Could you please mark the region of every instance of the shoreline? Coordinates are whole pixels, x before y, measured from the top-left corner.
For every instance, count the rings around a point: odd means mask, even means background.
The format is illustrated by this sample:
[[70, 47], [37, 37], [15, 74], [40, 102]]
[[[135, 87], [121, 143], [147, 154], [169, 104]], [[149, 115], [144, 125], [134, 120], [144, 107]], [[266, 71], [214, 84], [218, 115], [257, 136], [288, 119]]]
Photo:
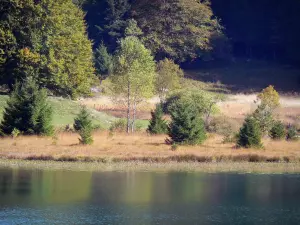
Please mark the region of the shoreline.
[[126, 172], [130, 171], [143, 172], [191, 172], [214, 173], [241, 173], [274, 174], [300, 174], [300, 162], [293, 162], [289, 163], [281, 162], [228, 162], [174, 162], [152, 162], [130, 161], [108, 162], [79, 162], [53, 161], [49, 160], [45, 161], [37, 160], [5, 159], [0, 159], [0, 169], [25, 169], [48, 170], [58, 170], [81, 171], [104, 172]]

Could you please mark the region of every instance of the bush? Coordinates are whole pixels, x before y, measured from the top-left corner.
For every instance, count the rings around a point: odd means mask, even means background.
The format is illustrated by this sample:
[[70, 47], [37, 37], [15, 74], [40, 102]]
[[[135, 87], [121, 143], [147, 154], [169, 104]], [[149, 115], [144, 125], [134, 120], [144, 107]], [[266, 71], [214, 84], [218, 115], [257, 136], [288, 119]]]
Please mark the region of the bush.
[[126, 119], [117, 119], [119, 120], [115, 120], [111, 125], [109, 129], [111, 131], [109, 132], [114, 132], [116, 131], [121, 132], [125, 132], [127, 129], [127, 123]]
[[286, 139], [289, 140], [296, 140], [298, 139], [297, 134], [297, 130], [295, 126], [289, 126], [287, 133]]
[[273, 139], [278, 140], [282, 139], [286, 137], [286, 133], [284, 124], [280, 121], [276, 121], [274, 125], [271, 129], [269, 133], [270, 137]]
[[232, 134], [239, 131], [240, 125], [240, 124], [237, 120], [224, 116], [215, 116], [217, 117], [213, 117], [209, 124], [209, 125], [207, 128], [208, 132], [216, 133], [222, 135], [226, 136], [224, 135]]
[[83, 107], [76, 118], [74, 120], [74, 126], [73, 124], [74, 129], [78, 132], [81, 138], [79, 140], [81, 144], [92, 144], [93, 142], [92, 133], [93, 127], [91, 117], [86, 108], [84, 107]]
[[240, 130], [238, 137], [237, 144], [240, 147], [250, 148], [252, 147], [256, 148], [260, 148], [263, 146], [261, 142], [261, 131], [259, 125], [259, 124], [256, 119], [252, 117], [247, 117], [249, 118], [246, 118], [244, 123], [241, 129]]
[[189, 144], [193, 145], [200, 144], [206, 139], [206, 134], [203, 120], [202, 120], [197, 109], [194, 105], [178, 100], [180, 101], [176, 101], [170, 109], [171, 118], [172, 120], [168, 130], [168, 133], [171, 139], [172, 140], [167, 140], [168, 143]]
[[45, 89], [39, 89], [38, 85], [34, 82], [32, 78], [27, 78], [23, 84], [17, 83], [7, 102], [7, 106], [4, 110], [3, 120], [0, 126], [2, 136], [3, 135], [11, 135], [16, 128], [21, 133], [27, 135], [34, 135], [32, 134], [51, 136], [53, 132], [52, 119], [52, 111], [51, 107], [47, 104], [47, 94]]
[[151, 118], [150, 123], [147, 130], [150, 134], [164, 134], [168, 132], [168, 127], [167, 123], [163, 118], [163, 112], [161, 104], [157, 105], [155, 110], [151, 112]]

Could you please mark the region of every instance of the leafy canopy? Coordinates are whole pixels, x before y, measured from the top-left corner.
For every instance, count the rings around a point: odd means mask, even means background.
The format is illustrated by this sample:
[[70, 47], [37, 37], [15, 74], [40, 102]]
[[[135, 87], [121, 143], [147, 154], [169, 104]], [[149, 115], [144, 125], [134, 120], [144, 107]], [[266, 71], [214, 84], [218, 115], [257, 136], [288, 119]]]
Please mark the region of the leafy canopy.
[[1, 3], [0, 10], [1, 19], [0, 24], [0, 80], [2, 84], [6, 84], [11, 87], [18, 80], [25, 78], [27, 74], [34, 73], [34, 79], [43, 86], [49, 88], [52, 92], [62, 95], [68, 95], [75, 98], [79, 95], [90, 93], [90, 87], [93, 82], [94, 76], [92, 44], [87, 37], [83, 11], [73, 4], [71, 0], [42, 0], [38, 1], [30, 0], [11, 0]]
[[274, 109], [280, 106], [280, 97], [278, 93], [274, 88], [275, 87], [271, 85], [261, 91], [258, 95], [257, 97], [261, 102], [262, 105], [265, 105], [269, 107], [273, 110]]
[[170, 60], [166, 58], [166, 59], [162, 60], [157, 63], [157, 76], [155, 84], [156, 90], [157, 93], [162, 103], [163, 102], [164, 102], [168, 93], [180, 88], [181, 87], [180, 82], [184, 75], [183, 71], [182, 71], [178, 65], [173, 62], [175, 61]]
[[163, 1], [159, 0], [154, 0], [150, 1], [146, 0], [140, 0], [134, 2], [132, 6], [133, 16], [136, 20], [144, 33], [143, 40], [146, 46], [151, 49], [154, 54], [160, 59], [167, 57], [180, 62], [202, 57], [212, 50], [212, 45], [210, 41], [212, 36], [222, 36], [222, 28], [217, 19], [213, 19], [213, 13], [209, 4], [207, 1], [181, 0], [167, 0]]

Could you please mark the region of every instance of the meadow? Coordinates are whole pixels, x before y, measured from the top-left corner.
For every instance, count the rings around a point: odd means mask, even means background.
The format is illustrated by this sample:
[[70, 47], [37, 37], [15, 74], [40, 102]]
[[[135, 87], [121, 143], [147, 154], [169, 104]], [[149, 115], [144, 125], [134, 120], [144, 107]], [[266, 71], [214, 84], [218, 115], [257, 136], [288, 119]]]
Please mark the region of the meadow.
[[233, 143], [223, 143], [223, 137], [215, 134], [209, 134], [209, 138], [202, 145], [196, 146], [179, 146], [175, 149], [165, 143], [166, 135], [149, 135], [145, 133], [138, 133], [129, 135], [125, 133], [112, 133], [104, 131], [94, 133], [94, 142], [91, 146], [86, 146], [78, 144], [79, 135], [69, 132], [63, 132], [58, 134], [56, 138], [49, 138], [34, 136], [21, 136], [15, 139], [7, 137], [1, 140], [0, 145], [0, 158], [5, 159], [47, 160], [60, 161], [99, 162], [120, 162], [129, 161], [165, 163], [166, 162], [296, 162], [300, 162], [299, 142], [295, 141], [273, 141], [269, 139], [264, 139], [264, 149], [237, 149]]

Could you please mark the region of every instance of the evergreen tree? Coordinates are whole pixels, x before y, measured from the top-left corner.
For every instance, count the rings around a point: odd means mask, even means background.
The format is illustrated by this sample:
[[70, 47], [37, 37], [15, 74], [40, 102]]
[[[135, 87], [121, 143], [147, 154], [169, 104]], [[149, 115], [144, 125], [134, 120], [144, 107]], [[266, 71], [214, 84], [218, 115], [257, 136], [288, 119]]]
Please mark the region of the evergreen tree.
[[284, 125], [281, 121], [276, 121], [270, 131], [269, 134], [272, 139], [278, 139], [276, 140], [282, 139], [286, 137], [286, 133]]
[[92, 132], [93, 129], [91, 117], [86, 108], [84, 107], [83, 107], [76, 118], [74, 120], [74, 128], [79, 134], [81, 138], [79, 139], [80, 143], [85, 145], [87, 144], [89, 145], [93, 143]]
[[97, 73], [101, 80], [105, 79], [112, 71], [113, 69], [113, 59], [112, 55], [108, 53], [107, 49], [103, 42], [102, 42], [99, 47], [95, 50], [95, 59], [94, 57], [95, 66]]
[[172, 106], [170, 112], [171, 118], [172, 120], [168, 130], [169, 135], [172, 140], [166, 140], [171, 143], [185, 144], [189, 144], [193, 145], [200, 144], [206, 139], [206, 134], [205, 130], [204, 123], [196, 108], [193, 104], [189, 104], [185, 102], [180, 101], [176, 101]]
[[151, 118], [149, 126], [147, 131], [152, 134], [163, 134], [167, 133], [168, 129], [168, 127], [167, 123], [163, 118], [163, 112], [161, 104], [157, 105], [155, 110], [151, 112]]
[[249, 118], [246, 118], [244, 123], [241, 129], [240, 130], [238, 137], [237, 144], [240, 147], [250, 148], [252, 147], [256, 148], [260, 148], [263, 146], [261, 142], [261, 132], [259, 124], [256, 119], [252, 117], [247, 117]]
[[297, 131], [297, 130], [295, 126], [289, 126], [287, 133], [287, 135], [286, 139], [289, 140], [298, 140]]
[[21, 132], [26, 135], [30, 135], [34, 134], [41, 135], [51, 135], [53, 132], [53, 127], [51, 123], [52, 119], [52, 111], [51, 107], [47, 104], [47, 92], [43, 89], [39, 89], [37, 85], [32, 78], [27, 78], [23, 84], [17, 83], [7, 103], [7, 106], [4, 111], [3, 119], [0, 126], [2, 136], [3, 135], [10, 135], [14, 129], [18, 129]]

